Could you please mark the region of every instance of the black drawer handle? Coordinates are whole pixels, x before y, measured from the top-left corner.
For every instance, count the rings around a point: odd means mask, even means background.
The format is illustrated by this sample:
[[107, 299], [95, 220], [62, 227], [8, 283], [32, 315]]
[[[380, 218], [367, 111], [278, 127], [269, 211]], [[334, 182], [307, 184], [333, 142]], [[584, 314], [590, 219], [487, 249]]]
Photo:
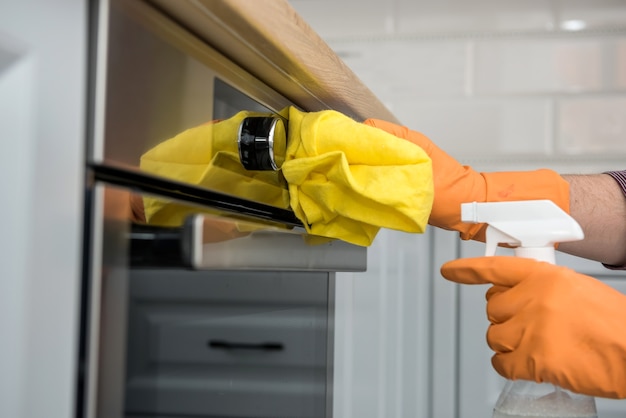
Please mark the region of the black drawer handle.
[[280, 351], [284, 350], [284, 344], [275, 342], [253, 343], [232, 342], [221, 340], [209, 340], [207, 345], [211, 348], [229, 350], [248, 350], [271, 351]]

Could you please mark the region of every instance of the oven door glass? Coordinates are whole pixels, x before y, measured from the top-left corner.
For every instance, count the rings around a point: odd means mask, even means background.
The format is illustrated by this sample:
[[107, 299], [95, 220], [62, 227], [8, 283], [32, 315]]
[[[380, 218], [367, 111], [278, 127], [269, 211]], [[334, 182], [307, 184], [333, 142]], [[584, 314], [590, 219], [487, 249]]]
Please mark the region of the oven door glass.
[[[96, 138], [91, 148], [89, 161], [93, 165], [115, 167], [156, 177], [160, 177], [255, 201], [248, 192], [227, 187], [229, 179], [239, 176], [248, 177], [253, 181], [273, 187], [287, 188], [280, 172], [248, 173], [240, 166], [237, 145], [238, 125], [224, 129], [206, 129], [207, 125], [230, 118], [241, 111], [273, 115], [292, 103], [247, 73], [181, 27], [143, 2], [120, 0], [112, 0], [99, 23], [102, 49], [97, 65]], [[276, 197], [269, 198], [263, 203], [287, 209], [289, 204], [278, 190]], [[216, 168], [203, 174], [198, 166]]]

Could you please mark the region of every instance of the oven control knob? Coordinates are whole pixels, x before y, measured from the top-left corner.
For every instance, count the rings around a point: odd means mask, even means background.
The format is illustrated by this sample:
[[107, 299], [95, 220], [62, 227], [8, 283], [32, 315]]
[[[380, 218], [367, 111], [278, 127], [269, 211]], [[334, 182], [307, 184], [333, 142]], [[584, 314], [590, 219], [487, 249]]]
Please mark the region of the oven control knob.
[[243, 166], [248, 170], [279, 170], [284, 160], [287, 139], [285, 123], [282, 118], [274, 116], [251, 116], [244, 119], [240, 126], [238, 136], [238, 146], [240, 159]]

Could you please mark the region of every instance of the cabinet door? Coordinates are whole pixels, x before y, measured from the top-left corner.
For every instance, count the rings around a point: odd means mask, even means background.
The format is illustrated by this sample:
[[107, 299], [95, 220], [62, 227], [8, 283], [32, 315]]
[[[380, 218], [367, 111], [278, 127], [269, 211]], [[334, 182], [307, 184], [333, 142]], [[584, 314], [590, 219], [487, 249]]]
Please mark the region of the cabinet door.
[[431, 267], [432, 243], [430, 234], [419, 235], [387, 230], [381, 230], [374, 243], [368, 250], [368, 268], [366, 273], [337, 273], [335, 336], [334, 416], [342, 418], [373, 418], [436, 417], [429, 412], [429, 399], [431, 362], [429, 356], [431, 332], [431, 300], [435, 291], [431, 285]]
[[[493, 353], [487, 345], [485, 337], [488, 325], [485, 310], [485, 295], [488, 285], [459, 286], [459, 347], [459, 396], [458, 401], [459, 418], [491, 417], [493, 407], [506, 381], [495, 372], [491, 365], [490, 359]], [[626, 272], [607, 270], [599, 263], [563, 254], [557, 253], [556, 264], [568, 266], [579, 272], [600, 279], [626, 295]], [[626, 401], [602, 399], [596, 398], [598, 418], [616, 418], [626, 416]], [[460, 257], [480, 256], [484, 254], [484, 244], [476, 242], [461, 242]], [[499, 249], [497, 254], [512, 254], [511, 250]]]
[[87, 72], [88, 42], [87, 19], [90, 1], [27, 0], [16, 2], [2, 2], [0, 14], [0, 187], [2, 193], [1, 215], [4, 222], [0, 239], [0, 326], [2, 342], [0, 352], [0, 417], [69, 417], [74, 415], [76, 374], [80, 373], [76, 363], [77, 336], [79, 332], [79, 304], [83, 219], [85, 116], [85, 98], [88, 94]]
[[[458, 332], [459, 337], [458, 346], [459, 357], [458, 386], [459, 390], [458, 404], [459, 418], [491, 418], [493, 407], [506, 381], [496, 373], [491, 364], [492, 352], [486, 344], [486, 333], [489, 323], [486, 316], [486, 308], [485, 293], [489, 286], [485, 285], [469, 286], [459, 285]], [[459, 257], [471, 257], [484, 255], [484, 244], [475, 242], [461, 242]]]
[[126, 398], [126, 413], [136, 415], [226, 417], [307, 417], [316, 418], [325, 416], [328, 384], [329, 272], [247, 272], [225, 271], [199, 272], [176, 270], [135, 269], [130, 274]]

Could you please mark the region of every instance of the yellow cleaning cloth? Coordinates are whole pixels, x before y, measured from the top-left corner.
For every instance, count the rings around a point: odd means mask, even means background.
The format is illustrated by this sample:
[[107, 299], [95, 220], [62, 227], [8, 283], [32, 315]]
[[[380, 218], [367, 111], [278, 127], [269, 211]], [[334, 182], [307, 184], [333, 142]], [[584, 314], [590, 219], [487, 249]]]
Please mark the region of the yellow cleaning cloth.
[[[213, 122], [189, 129], [170, 139], [165, 141], [143, 154], [140, 161], [140, 167], [143, 171], [175, 180], [204, 187], [216, 191], [277, 207], [289, 209], [289, 197], [286, 183], [283, 177], [272, 171], [248, 171], [241, 164], [238, 151], [237, 140], [240, 122], [247, 116], [261, 116], [260, 113], [241, 111], [231, 118], [217, 122]], [[193, 209], [170, 201], [145, 197], [143, 204], [147, 223], [165, 226], [175, 226], [182, 225], [186, 217], [191, 214]]]
[[357, 122], [338, 112], [329, 110], [311, 113], [305, 113], [291, 107], [289, 111], [287, 154], [281, 170], [289, 186], [290, 206], [311, 234], [341, 239], [359, 245], [370, 245], [381, 227], [410, 232], [424, 232], [432, 206], [434, 193], [430, 158], [420, 147], [380, 130]]
[[[359, 123], [338, 112], [329, 110], [309, 113], [290, 107], [288, 111], [288, 141], [283, 163], [281, 150], [275, 150], [276, 159], [282, 164], [282, 174], [270, 171], [246, 171], [240, 163], [237, 146], [237, 135], [240, 122], [252, 113], [241, 112], [227, 120], [190, 129], [148, 151], [141, 159], [141, 168], [145, 171], [278, 207], [291, 208], [310, 234], [339, 239], [362, 246], [370, 245], [381, 227], [410, 232], [424, 232], [432, 205], [434, 192], [430, 157], [419, 147], [376, 128]], [[144, 203], [147, 222], [168, 225], [180, 225], [187, 213], [179, 213], [177, 205], [146, 197]]]

